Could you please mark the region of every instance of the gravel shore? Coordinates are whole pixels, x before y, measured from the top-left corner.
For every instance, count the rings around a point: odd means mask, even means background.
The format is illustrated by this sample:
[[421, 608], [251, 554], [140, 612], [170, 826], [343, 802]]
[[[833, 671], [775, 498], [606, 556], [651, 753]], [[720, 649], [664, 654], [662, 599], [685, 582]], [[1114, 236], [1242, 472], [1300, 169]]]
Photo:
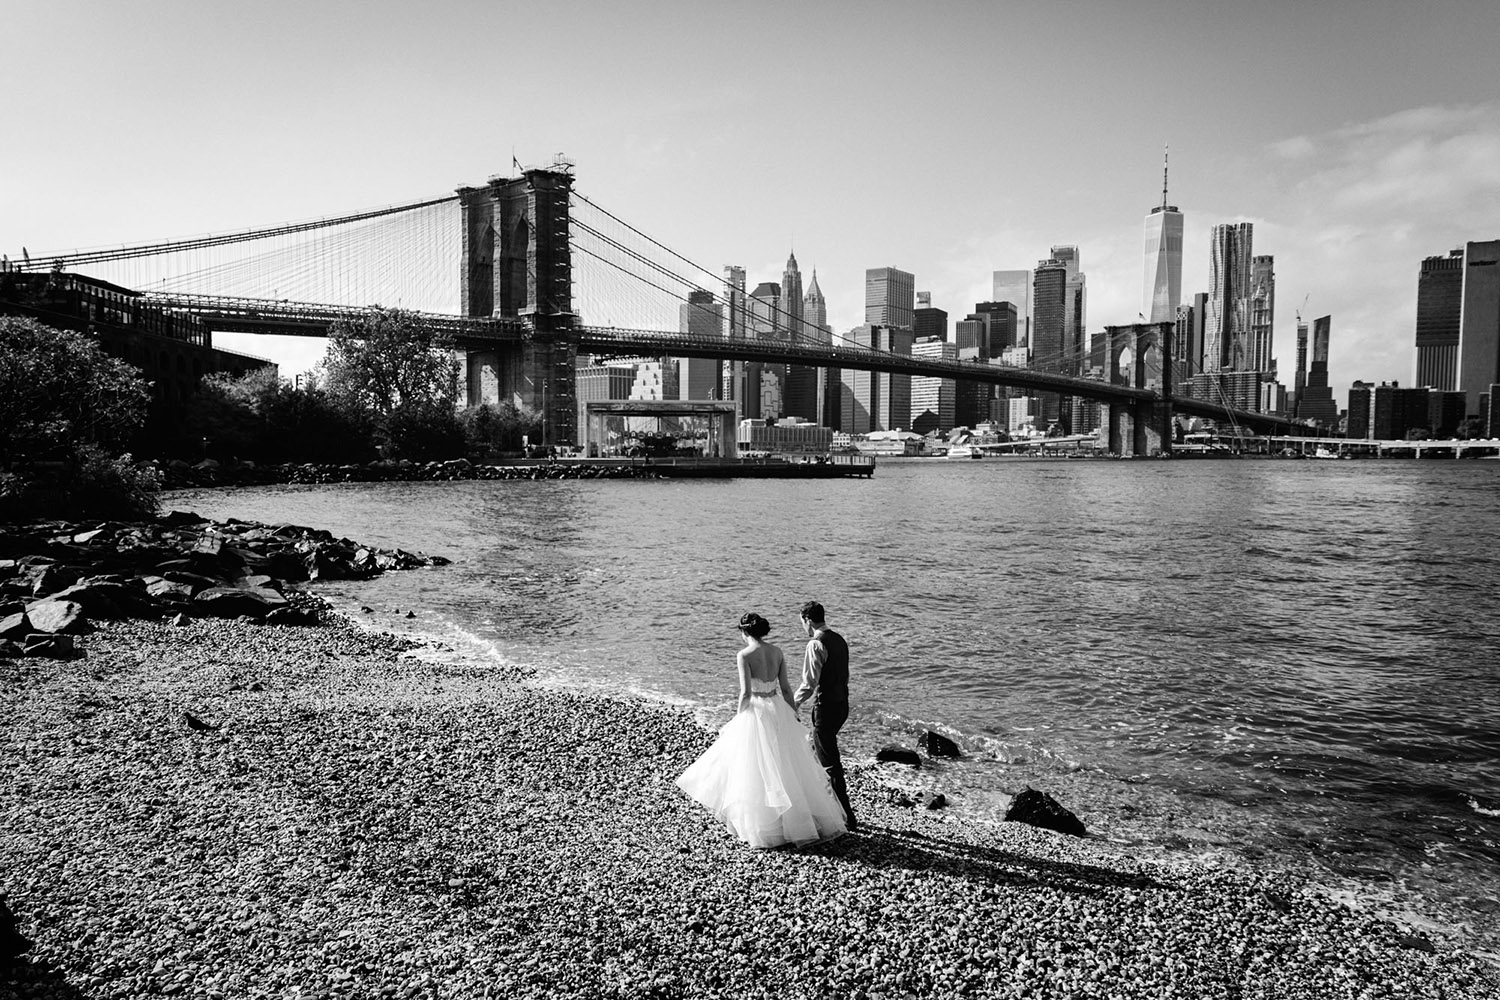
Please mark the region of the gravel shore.
[[[1392, 925], [1319, 898], [1291, 880], [1135, 859], [1116, 845], [1009, 824], [986, 826], [888, 804], [876, 770], [854, 770], [850, 782], [862, 832], [813, 849], [759, 852], [743, 847], [671, 784], [713, 737], [676, 708], [545, 690], [494, 668], [424, 662], [404, 642], [335, 620], [318, 629], [199, 619], [178, 627], [143, 621], [112, 622], [82, 640], [84, 659], [0, 661], [0, 889], [35, 946], [18, 970], [0, 973], [0, 996], [41, 997], [779, 997], [1485, 998], [1500, 995], [1495, 971], [1476, 957], [1427, 945]], [[190, 728], [184, 712], [214, 728]]]

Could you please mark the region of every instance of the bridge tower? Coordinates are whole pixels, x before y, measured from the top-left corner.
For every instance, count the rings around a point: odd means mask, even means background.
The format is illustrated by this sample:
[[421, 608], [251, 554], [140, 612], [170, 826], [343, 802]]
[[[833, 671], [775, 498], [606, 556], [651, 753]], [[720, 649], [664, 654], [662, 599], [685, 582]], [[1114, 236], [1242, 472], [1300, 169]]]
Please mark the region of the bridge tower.
[[[1101, 405], [1101, 433], [1107, 436], [1106, 444], [1111, 453], [1125, 457], [1139, 457], [1171, 453], [1174, 434], [1171, 398], [1173, 391], [1171, 346], [1175, 322], [1162, 322], [1105, 327], [1106, 365], [1111, 383], [1152, 390], [1157, 394], [1153, 399]], [[1150, 376], [1153, 370], [1159, 372], [1154, 385]], [[1122, 361], [1128, 350], [1129, 356], [1122, 371]], [[1159, 363], [1149, 363], [1153, 354]]]
[[562, 162], [549, 168], [527, 169], [517, 178], [492, 177], [484, 186], [458, 188], [461, 213], [461, 309], [463, 316], [522, 319], [525, 323], [521, 342], [467, 351], [467, 400], [470, 406], [507, 401], [542, 414], [545, 444], [571, 444], [576, 440], [577, 428], [575, 363], [577, 354], [572, 297], [571, 248], [569, 242], [569, 203], [573, 179], [570, 166]]

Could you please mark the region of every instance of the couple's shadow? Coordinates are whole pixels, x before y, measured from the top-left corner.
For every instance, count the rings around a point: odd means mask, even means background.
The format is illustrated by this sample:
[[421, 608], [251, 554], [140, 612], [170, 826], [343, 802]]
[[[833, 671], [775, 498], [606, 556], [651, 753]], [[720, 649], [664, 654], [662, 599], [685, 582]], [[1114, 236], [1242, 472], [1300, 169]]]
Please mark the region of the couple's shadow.
[[935, 872], [998, 886], [1022, 887], [1027, 886], [1047, 887], [1082, 895], [1101, 895], [1107, 889], [1169, 889], [1176, 888], [1144, 874], [1117, 871], [1107, 867], [1074, 861], [1056, 861], [988, 846], [933, 836], [914, 830], [863, 824], [858, 832], [802, 849], [799, 853], [817, 854], [854, 864], [886, 869], [900, 868], [915, 872]]
[[43, 997], [59, 1000], [82, 1000], [86, 995], [83, 991], [69, 983], [60, 969], [47, 960], [39, 959], [29, 959], [24, 955], [13, 959], [14, 965], [7, 965], [0, 958], [0, 992], [8, 990], [13, 992], [4, 995], [12, 995], [18, 998]]

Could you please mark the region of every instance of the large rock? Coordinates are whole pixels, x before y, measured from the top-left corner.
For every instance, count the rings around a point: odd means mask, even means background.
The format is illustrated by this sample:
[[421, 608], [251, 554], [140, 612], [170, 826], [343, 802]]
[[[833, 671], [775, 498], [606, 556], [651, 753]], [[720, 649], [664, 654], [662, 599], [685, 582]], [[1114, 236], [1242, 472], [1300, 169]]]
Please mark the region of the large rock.
[[319, 624], [317, 614], [310, 610], [287, 606], [274, 609], [268, 613], [264, 620], [265, 624], [272, 625], [315, 626]]
[[921, 768], [921, 757], [917, 752], [908, 748], [893, 745], [889, 745], [880, 749], [876, 754], [876, 761], [907, 764], [915, 768]]
[[89, 617], [97, 618], [148, 617], [160, 612], [160, 606], [146, 594], [122, 583], [89, 580], [78, 583], [53, 595], [51, 599], [77, 602]]
[[214, 587], [199, 592], [193, 599], [193, 610], [199, 615], [223, 618], [235, 618], [245, 614], [259, 620], [276, 608], [286, 606], [285, 598], [273, 591], [262, 589], [242, 589], [231, 587]]
[[22, 649], [22, 654], [27, 657], [46, 657], [54, 659], [73, 659], [81, 655], [74, 643], [73, 635], [35, 633], [27, 637]]
[[0, 620], [0, 640], [19, 640], [36, 630], [23, 610], [23, 611], [8, 616]]
[[178, 603], [190, 601], [196, 592], [217, 584], [213, 581], [208, 581], [204, 584], [196, 587], [190, 583], [158, 577], [148, 577], [143, 579], [147, 595], [159, 600]]
[[931, 757], [956, 758], [961, 756], [959, 748], [955, 742], [931, 730], [926, 730], [919, 739], [919, 745]]
[[1047, 793], [1029, 787], [1013, 799], [1005, 816], [1006, 821], [1022, 823], [1080, 837], [1086, 835], [1085, 825], [1073, 813], [1061, 805]]
[[43, 564], [33, 572], [31, 578], [32, 586], [31, 591], [33, 596], [42, 597], [56, 593], [76, 583], [82, 576], [81, 571], [73, 567], [56, 564]]
[[35, 631], [52, 634], [82, 634], [90, 630], [91, 626], [81, 605], [75, 602], [64, 600], [45, 599], [34, 602], [26, 607], [25, 613]]

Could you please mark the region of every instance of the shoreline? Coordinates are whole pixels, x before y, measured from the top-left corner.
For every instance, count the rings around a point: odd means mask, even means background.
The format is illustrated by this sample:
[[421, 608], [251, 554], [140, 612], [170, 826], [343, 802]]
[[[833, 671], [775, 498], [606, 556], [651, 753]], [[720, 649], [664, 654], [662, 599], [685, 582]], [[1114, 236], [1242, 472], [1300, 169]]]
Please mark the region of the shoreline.
[[[884, 786], [868, 768], [851, 771], [851, 795], [868, 830], [816, 849], [753, 851], [738, 843], [670, 783], [713, 738], [683, 710], [633, 697], [581, 696], [522, 679], [519, 671], [419, 655], [432, 649], [338, 616], [317, 629], [199, 619], [180, 627], [136, 621], [112, 623], [82, 640], [84, 659], [0, 661], [0, 745], [22, 779], [0, 795], [2, 892], [36, 944], [18, 995], [125, 997], [158, 992], [208, 996], [440, 996], [757, 996], [1022, 995], [1021, 986], [1060, 995], [1357, 997], [1380, 984], [1406, 995], [1487, 996], [1498, 987], [1495, 971], [1472, 953], [1450, 950], [1323, 897], [1298, 878], [1143, 858], [1117, 845], [1009, 824], [990, 826], [884, 802]], [[199, 733], [182, 724], [183, 710], [222, 728]]]

